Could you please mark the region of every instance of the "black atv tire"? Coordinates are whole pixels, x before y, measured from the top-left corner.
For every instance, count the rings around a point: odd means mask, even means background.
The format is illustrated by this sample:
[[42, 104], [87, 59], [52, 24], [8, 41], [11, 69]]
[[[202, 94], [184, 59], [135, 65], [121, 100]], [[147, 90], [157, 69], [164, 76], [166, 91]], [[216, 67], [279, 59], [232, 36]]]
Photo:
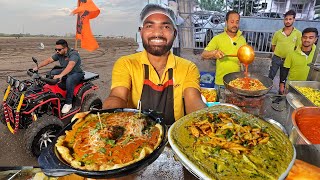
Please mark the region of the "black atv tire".
[[[63, 122], [56, 117], [51, 115], [43, 115], [43, 116], [39, 118], [30, 125], [27, 129], [24, 135], [24, 141], [25, 139], [26, 147], [27, 151], [37, 157], [41, 154], [41, 150], [45, 149], [49, 145], [64, 126]], [[41, 144], [41, 142], [43, 143], [47, 142], [47, 144]], [[50, 135], [52, 137], [47, 137]]]
[[100, 98], [95, 94], [89, 94], [87, 95], [86, 95], [82, 104], [81, 110], [79, 111], [83, 112], [90, 111], [93, 109], [91, 108], [102, 109], [102, 102]]
[[4, 114], [3, 105], [4, 104], [0, 104], [0, 122], [6, 126], [7, 126]]

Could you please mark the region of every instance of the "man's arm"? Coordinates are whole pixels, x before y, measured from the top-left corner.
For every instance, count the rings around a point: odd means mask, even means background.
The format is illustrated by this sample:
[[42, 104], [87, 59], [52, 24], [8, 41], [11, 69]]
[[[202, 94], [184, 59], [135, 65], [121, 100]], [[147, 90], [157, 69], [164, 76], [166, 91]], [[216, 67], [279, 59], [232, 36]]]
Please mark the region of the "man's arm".
[[67, 66], [59, 75], [55, 75], [54, 78], [55, 79], [60, 79], [64, 76], [68, 74], [70, 72], [71, 72], [74, 67], [76, 63], [75, 61], [69, 61]]
[[103, 109], [121, 108], [123, 108], [127, 107], [128, 97], [129, 91], [130, 90], [125, 87], [116, 87], [112, 89], [110, 94], [105, 100], [103, 104]]
[[223, 52], [219, 50], [215, 50], [211, 51], [204, 50], [201, 55], [202, 59], [206, 60], [209, 59], [220, 59], [220, 58], [224, 57], [224, 53]]
[[33, 70], [37, 70], [40, 69], [40, 68], [45, 66], [55, 61], [51, 58], [53, 57], [50, 57], [42, 61], [38, 64], [38, 67], [34, 67]]
[[189, 87], [184, 90], [184, 100], [185, 104], [186, 114], [188, 114], [195, 111], [200, 109], [208, 107], [204, 103], [201, 98], [201, 94], [200, 91], [195, 88]]
[[276, 45], [272, 45], [271, 48], [273, 53], [275, 50]]
[[286, 58], [284, 62], [283, 67], [280, 67], [280, 77], [279, 88], [279, 92], [280, 94], [284, 94], [285, 90], [285, 85], [286, 81], [291, 65], [291, 59], [292, 61], [291, 53], [289, 53]]

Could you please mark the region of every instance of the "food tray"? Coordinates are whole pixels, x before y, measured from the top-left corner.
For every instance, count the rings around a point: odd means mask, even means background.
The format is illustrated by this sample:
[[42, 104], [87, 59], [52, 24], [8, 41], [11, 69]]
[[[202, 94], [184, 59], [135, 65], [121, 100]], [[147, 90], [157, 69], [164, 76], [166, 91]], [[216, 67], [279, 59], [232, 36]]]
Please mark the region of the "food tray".
[[[218, 108], [216, 109], [224, 108], [226, 108], [222, 106], [220, 107], [218, 106], [214, 106], [216, 107], [213, 107], [202, 110], [195, 112], [192, 116], [188, 115], [181, 119], [175, 123], [171, 126], [168, 132], [168, 139], [171, 147], [174, 152], [178, 158], [180, 162], [184, 165], [187, 170], [198, 178], [201, 179], [212, 179], [215, 177], [210, 176], [207, 172], [199, 167], [197, 163], [189, 159], [188, 155], [185, 154], [183, 149], [179, 146], [174, 137], [174, 132], [178, 129], [176, 128], [181, 128], [180, 126], [185, 122], [189, 121], [188, 120], [187, 116], [191, 117], [201, 111], [210, 111], [211, 108]], [[285, 179], [293, 165], [295, 160], [296, 154], [295, 148], [291, 145], [293, 149], [293, 156], [285, 171], [279, 176], [279, 179]], [[242, 112], [234, 109], [231, 111], [237, 111], [240, 113]], [[281, 131], [279, 130], [274, 127], [277, 131]]]
[[300, 102], [305, 106], [317, 106], [312, 102], [299, 91], [294, 87], [296, 86], [309, 87], [320, 90], [320, 82], [316, 81], [289, 81], [288, 86], [289, 84], [289, 93], [290, 93], [294, 96], [296, 100]]
[[[152, 121], [153, 120], [161, 125], [163, 129], [163, 134], [162, 139], [158, 147], [150, 154], [141, 160], [127, 166], [121, 168], [103, 171], [91, 171], [78, 169], [73, 167], [67, 163], [62, 159], [60, 155], [57, 151], [55, 145], [59, 136], [64, 135], [66, 130], [71, 130], [73, 124], [79, 119], [76, 119], [66, 126], [57, 136], [49, 146], [48, 148], [43, 150], [38, 159], [39, 165], [42, 170], [46, 175], [55, 177], [64, 176], [69, 174], [74, 173], [81, 176], [91, 178], [115, 178], [125, 176], [132, 174], [141, 170], [156, 160], [163, 151], [167, 142], [167, 128], [164, 123], [162, 114], [158, 113], [155, 111], [148, 110], [140, 112], [150, 117]], [[138, 113], [139, 111], [135, 109], [121, 108], [116, 109], [100, 110], [91, 111], [90, 114], [105, 113], [127, 112], [131, 112]]]

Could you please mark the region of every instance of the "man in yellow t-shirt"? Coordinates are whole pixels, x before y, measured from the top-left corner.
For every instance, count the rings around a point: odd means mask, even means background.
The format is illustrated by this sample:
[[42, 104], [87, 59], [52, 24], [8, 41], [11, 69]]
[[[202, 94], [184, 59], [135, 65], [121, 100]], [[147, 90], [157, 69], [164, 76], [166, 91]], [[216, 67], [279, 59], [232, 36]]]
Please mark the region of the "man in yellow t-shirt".
[[286, 58], [283, 66], [285, 67], [281, 69], [282, 72], [280, 78], [280, 86], [279, 90], [280, 94], [284, 94], [284, 89], [287, 76], [289, 81], [303, 81], [307, 80], [308, 75], [310, 68], [307, 64], [311, 63], [316, 49], [315, 43], [317, 40], [318, 34], [318, 30], [315, 28], [307, 28], [303, 30], [301, 39], [302, 43], [296, 50], [289, 52]]
[[185, 114], [184, 109], [187, 114], [202, 108], [206, 107], [201, 98], [199, 81], [200, 75], [196, 65], [192, 62], [174, 55], [170, 52], [177, 30], [173, 11], [160, 5], [154, 4], [148, 4], [142, 11], [140, 15], [141, 27], [141, 35], [145, 51], [122, 57], [116, 61], [112, 73], [112, 81], [111, 92], [109, 96], [105, 101], [103, 107], [104, 109], [115, 108], [123, 108], [128, 107], [135, 108], [140, 104], [142, 109], [150, 109], [162, 112], [164, 113], [164, 120], [166, 124], [170, 125], [180, 118]]
[[220, 34], [213, 37], [201, 55], [204, 60], [209, 60], [213, 59], [216, 60], [215, 84], [215, 88], [218, 90], [220, 98], [222, 97], [220, 89], [224, 89], [223, 77], [227, 74], [234, 72], [240, 72], [240, 63], [238, 57], [230, 57], [225, 55], [237, 55], [238, 50], [241, 46], [246, 44], [246, 41], [242, 34], [243, 33], [239, 30], [240, 16], [236, 11], [229, 11], [226, 15], [226, 27], [224, 32]]
[[292, 10], [290, 10], [284, 14], [284, 28], [281, 29], [275, 32], [271, 43], [274, 54], [272, 58], [272, 63], [270, 68], [268, 77], [272, 79], [273, 80], [279, 68], [280, 68], [280, 77], [282, 72], [281, 70], [283, 67], [283, 63], [288, 53], [289, 52], [293, 50], [301, 44], [301, 32], [292, 25], [295, 21], [296, 12]]

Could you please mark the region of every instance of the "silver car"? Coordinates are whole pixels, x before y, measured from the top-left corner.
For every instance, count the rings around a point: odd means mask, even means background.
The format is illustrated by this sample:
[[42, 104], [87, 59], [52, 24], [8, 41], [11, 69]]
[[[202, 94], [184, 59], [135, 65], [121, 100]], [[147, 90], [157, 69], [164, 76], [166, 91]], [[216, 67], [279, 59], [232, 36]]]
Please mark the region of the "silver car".
[[214, 11], [207, 11], [205, 12], [198, 12], [194, 15], [193, 15], [194, 35], [194, 42], [196, 43], [196, 47], [202, 48], [206, 47], [206, 46], [214, 36], [224, 31], [225, 23], [225, 15], [221, 13]]

